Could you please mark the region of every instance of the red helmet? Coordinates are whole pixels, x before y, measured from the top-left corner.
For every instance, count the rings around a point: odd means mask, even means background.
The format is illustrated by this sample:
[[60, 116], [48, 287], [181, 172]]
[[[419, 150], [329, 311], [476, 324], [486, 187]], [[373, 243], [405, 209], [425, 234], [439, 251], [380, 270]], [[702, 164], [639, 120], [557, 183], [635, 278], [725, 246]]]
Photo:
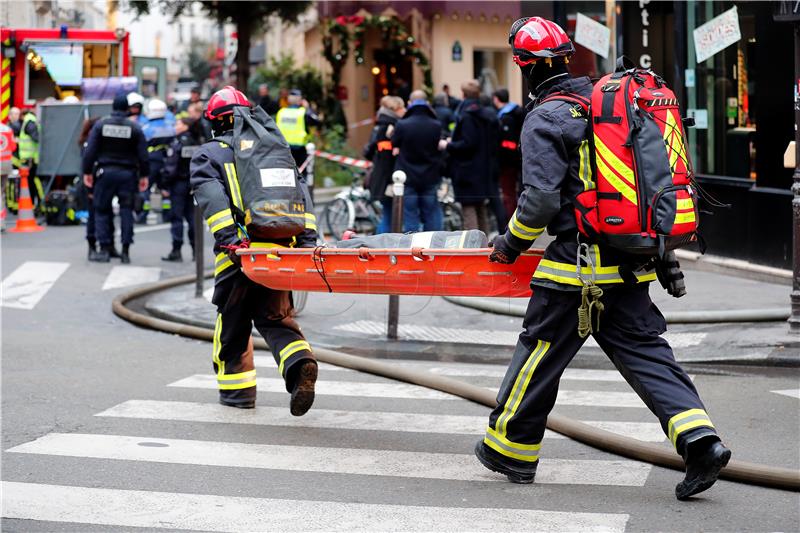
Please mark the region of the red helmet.
[[205, 117], [211, 121], [225, 115], [231, 114], [234, 107], [239, 106], [249, 107], [250, 103], [247, 98], [243, 93], [232, 86], [226, 86], [219, 90], [212, 95], [207, 104], [205, 112]]
[[554, 22], [538, 17], [518, 19], [511, 27], [508, 43], [512, 46], [514, 62], [520, 66], [526, 66], [542, 58], [549, 58], [570, 57], [575, 51], [573, 44], [562, 28]]

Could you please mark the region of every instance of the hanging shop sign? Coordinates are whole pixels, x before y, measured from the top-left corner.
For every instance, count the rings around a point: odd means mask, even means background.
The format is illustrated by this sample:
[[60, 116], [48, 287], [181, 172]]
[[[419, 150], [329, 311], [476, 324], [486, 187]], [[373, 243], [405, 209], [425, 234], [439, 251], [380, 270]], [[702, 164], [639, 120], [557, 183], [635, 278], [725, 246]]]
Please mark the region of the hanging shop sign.
[[693, 33], [696, 53], [697, 62], [700, 63], [708, 59], [741, 39], [741, 34], [739, 25], [737, 8], [734, 7], [695, 29]]
[[608, 57], [610, 45], [610, 29], [606, 26], [583, 14], [577, 13], [576, 20], [575, 35], [574, 39], [577, 44], [585, 47], [596, 54], [604, 58]]

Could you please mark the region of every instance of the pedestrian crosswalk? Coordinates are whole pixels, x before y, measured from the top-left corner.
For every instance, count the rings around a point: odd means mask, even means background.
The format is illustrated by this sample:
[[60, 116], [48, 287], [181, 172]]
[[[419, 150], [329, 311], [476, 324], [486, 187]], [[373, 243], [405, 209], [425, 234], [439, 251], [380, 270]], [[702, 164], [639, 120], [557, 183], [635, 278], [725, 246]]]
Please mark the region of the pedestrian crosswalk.
[[[70, 268], [71, 264], [67, 262], [47, 261], [26, 261], [5, 277], [2, 282], [2, 288], [0, 292], [0, 307], [30, 310], [34, 309]], [[111, 267], [98, 288], [102, 291], [136, 286], [157, 281], [161, 278], [162, 269], [158, 267], [147, 267], [128, 265], [118, 265]]]
[[[259, 373], [259, 406], [253, 410], [236, 410], [216, 404], [216, 381], [214, 375], [196, 374], [167, 384], [168, 399], [130, 399], [96, 413], [95, 420], [113, 422], [94, 431], [88, 423], [77, 433], [53, 432], [5, 450], [18, 458], [50, 457], [100, 470], [108, 460], [129, 465], [131, 482], [112, 485], [58, 482], [28, 478], [3, 481], [3, 514], [4, 518], [107, 526], [217, 531], [474, 531], [495, 530], [582, 531], [625, 531], [628, 514], [595, 512], [535, 504], [503, 510], [475, 501], [465, 504], [447, 499], [448, 483], [484, 484], [482, 491], [503, 491], [506, 479], [479, 466], [468, 446], [484, 432], [488, 411], [454, 396], [321, 363], [317, 405], [304, 417], [291, 417], [285, 406], [285, 387], [269, 355], [255, 357]], [[568, 369], [558, 404], [580, 409], [584, 423], [629, 437], [651, 442], [665, 442], [660, 425], [648, 416], [643, 404], [611, 370]], [[215, 469], [251, 472], [268, 485], [276, 472], [339, 478], [342, 498], [304, 488], [309, 500], [282, 498], [277, 490], [267, 498], [250, 496], [247, 485], [233, 495], [207, 490], [157, 491], [152, 483], [138, 485], [136, 472], [147, 465], [178, 466], [214, 476]], [[645, 486], [652, 466], [607, 455], [574, 454], [575, 446], [557, 433], [546, 432], [543, 447], [547, 455], [538, 468], [535, 486], [520, 489], [536, 495], [538, 485], [552, 486], [555, 492], [602, 487], [626, 490]], [[347, 498], [348, 486], [375, 482], [434, 483], [442, 498], [420, 507], [398, 498], [391, 501]], [[406, 361], [397, 364], [417, 367], [436, 374], [459, 377], [485, 386], [489, 379], [498, 384], [505, 370], [500, 366]], [[306, 439], [282, 438], [289, 430]], [[188, 431], [165, 431], [176, 424]], [[280, 404], [270, 393], [281, 393]]]

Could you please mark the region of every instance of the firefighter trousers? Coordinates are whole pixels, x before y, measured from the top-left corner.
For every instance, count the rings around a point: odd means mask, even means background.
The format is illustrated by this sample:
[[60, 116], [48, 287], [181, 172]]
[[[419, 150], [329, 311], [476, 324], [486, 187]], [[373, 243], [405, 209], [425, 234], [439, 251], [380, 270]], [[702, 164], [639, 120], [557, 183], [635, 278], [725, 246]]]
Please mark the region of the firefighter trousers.
[[[497, 396], [498, 405], [491, 414], [483, 443], [518, 465], [520, 461], [534, 468], [538, 459], [547, 418], [556, 401], [560, 377], [585, 340], [576, 333], [581, 292], [556, 290], [537, 286], [529, 303], [520, 336], [512, 359]], [[714, 427], [692, 382], [675, 360], [670, 346], [660, 335], [667, 329], [664, 317], [650, 299], [647, 283], [606, 288], [602, 300], [604, 306], [594, 338], [625, 379], [659, 420], [665, 433], [681, 455], [686, 444], [702, 436], [715, 434]]]
[[252, 282], [241, 271], [232, 276], [219, 282], [215, 287], [212, 303], [216, 305], [218, 310], [213, 341], [213, 367], [216, 374], [221, 399], [230, 404], [254, 402], [256, 395], [256, 371], [254, 366], [251, 334], [253, 324], [268, 344], [278, 366], [278, 370], [285, 381], [287, 391], [291, 393], [294, 383], [296, 370], [301, 362], [314, 359], [310, 346], [292, 316], [293, 306], [290, 292], [273, 290]]

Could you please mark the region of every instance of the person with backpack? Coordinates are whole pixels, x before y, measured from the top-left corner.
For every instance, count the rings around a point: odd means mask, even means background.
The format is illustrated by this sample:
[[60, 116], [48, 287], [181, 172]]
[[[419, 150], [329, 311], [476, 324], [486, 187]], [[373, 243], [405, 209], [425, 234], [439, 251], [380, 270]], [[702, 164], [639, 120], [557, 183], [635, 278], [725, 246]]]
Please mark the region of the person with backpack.
[[[712, 487], [731, 454], [721, 441], [690, 378], [676, 362], [671, 347], [661, 335], [666, 329], [665, 319], [649, 298], [649, 282], [656, 280], [653, 257], [669, 257], [671, 229], [661, 226], [659, 234], [646, 223], [670, 212], [676, 227], [692, 217], [679, 208], [693, 202], [685, 183], [690, 168], [675, 136], [681, 132], [679, 123], [663, 130], [653, 118], [677, 103], [663, 82], [649, 71], [624, 68], [602, 79], [594, 90], [588, 77], [572, 78], [566, 65], [575, 48], [567, 35], [556, 23], [534, 16], [513, 23], [509, 39], [514, 58], [532, 90], [533, 101], [522, 130], [523, 190], [506, 233], [495, 238], [489, 260], [510, 265], [546, 230], [556, 238], [545, 251], [531, 282], [534, 290], [513, 357], [499, 391], [484, 437], [476, 443], [475, 455], [487, 469], [503, 474], [513, 483], [533, 483], [547, 418], [556, 401], [560, 376], [590, 333], [660, 422], [663, 430], [686, 464], [686, 476], [674, 489], [679, 501]], [[673, 257], [660, 274], [672, 295], [682, 296], [682, 278]], [[622, 237], [613, 229], [625, 226], [643, 204], [656, 213], [634, 224], [645, 231]], [[654, 179], [654, 166], [661, 164], [659, 178], [668, 178], [669, 184], [643, 196], [639, 190]], [[605, 127], [627, 127], [625, 107], [636, 120], [634, 129], [603, 139]], [[625, 160], [632, 153], [637, 159], [636, 176]], [[588, 193], [603, 210], [602, 219], [597, 219], [597, 206], [583, 196]], [[597, 173], [593, 173], [591, 141], [595, 144]], [[588, 237], [590, 223], [606, 229]], [[644, 142], [647, 161], [637, 152]]]
[[194, 259], [194, 208], [189, 185], [191, 159], [198, 147], [200, 134], [197, 122], [189, 117], [178, 119], [175, 126], [176, 136], [167, 150], [161, 175], [161, 184], [162, 194], [171, 201], [171, 228], [172, 250], [161, 260], [172, 262], [182, 262], [183, 228], [185, 219], [188, 229], [188, 237]]
[[190, 181], [193, 194], [215, 240], [215, 286], [212, 301], [218, 311], [214, 336], [212, 358], [219, 389], [219, 400], [222, 405], [246, 409], [256, 407], [256, 372], [253, 359], [251, 332], [254, 324], [268, 344], [291, 396], [290, 411], [293, 416], [304, 415], [313, 404], [317, 367], [311, 348], [294, 319], [291, 292], [268, 289], [252, 281], [241, 271], [241, 257], [234, 252], [241, 247], [315, 247], [317, 242], [316, 221], [307, 188], [303, 179], [298, 173], [289, 148], [275, 124], [259, 106], [252, 107], [246, 96], [232, 86], [227, 86], [212, 95], [207, 104], [204, 116], [211, 122], [214, 138], [202, 145], [192, 157], [190, 165]]

